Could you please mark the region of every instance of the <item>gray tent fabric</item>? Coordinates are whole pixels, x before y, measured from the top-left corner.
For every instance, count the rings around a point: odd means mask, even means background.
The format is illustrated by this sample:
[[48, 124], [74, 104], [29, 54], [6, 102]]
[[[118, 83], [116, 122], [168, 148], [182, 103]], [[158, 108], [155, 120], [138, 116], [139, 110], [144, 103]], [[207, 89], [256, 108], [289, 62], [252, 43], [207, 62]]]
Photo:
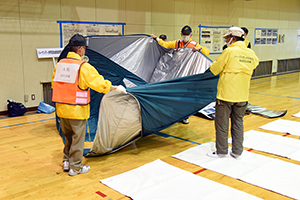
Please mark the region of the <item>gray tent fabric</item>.
[[[174, 78], [203, 73], [207, 70], [212, 62], [210, 59], [200, 52], [193, 52], [192, 49], [185, 48], [177, 49], [167, 49], [158, 44], [157, 41], [151, 38], [147, 35], [129, 35], [124, 37], [114, 36], [94, 36], [89, 38], [89, 48], [105, 56], [142, 79], [149, 83], [157, 82]], [[126, 87], [132, 87], [137, 85], [135, 85], [125, 81]]]
[[[105, 36], [97, 36], [89, 38], [89, 48], [107, 57], [113, 61], [137, 76], [148, 82], [150, 81], [153, 72], [155, 68], [157, 63], [161, 56], [166, 50], [155, 41], [148, 36], [144, 35], [130, 35], [128, 36], [121, 37]], [[126, 82], [126, 87], [136, 86]], [[105, 44], [103, 49], [102, 40]], [[110, 42], [110, 45], [107, 44]]]
[[197, 74], [204, 73], [208, 69], [212, 62], [210, 59], [206, 59], [205, 60], [206, 56], [198, 52], [194, 52], [189, 48], [185, 49], [181, 48], [182, 49], [172, 49], [162, 55], [153, 73], [149, 82], [151, 83], [158, 82], [175, 78], [180, 77]]
[[97, 127], [97, 131], [92, 147], [90, 151], [86, 156], [96, 156], [114, 152], [130, 143], [128, 141], [132, 142], [141, 137], [142, 123], [140, 108], [138, 101], [134, 96], [129, 93], [125, 94], [116, 91], [112, 91], [103, 96], [101, 103], [101, 107], [99, 115], [99, 119]]

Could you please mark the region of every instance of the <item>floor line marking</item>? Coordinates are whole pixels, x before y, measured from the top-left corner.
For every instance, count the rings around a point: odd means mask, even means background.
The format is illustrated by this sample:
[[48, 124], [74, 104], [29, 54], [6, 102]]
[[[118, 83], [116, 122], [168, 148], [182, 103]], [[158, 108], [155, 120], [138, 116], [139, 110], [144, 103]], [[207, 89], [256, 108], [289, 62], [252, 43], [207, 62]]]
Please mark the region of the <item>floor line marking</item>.
[[279, 97], [287, 98], [296, 99], [300, 99], [300, 97], [296, 97], [286, 96], [276, 95], [266, 94], [255, 92], [250, 92], [250, 94], [255, 94], [268, 96]]
[[199, 145], [201, 145], [201, 143], [196, 142], [189, 140], [185, 139], [175, 136], [167, 134], [160, 132], [156, 132], [158, 133], [153, 133], [159, 136], [165, 137], [166, 138], [171, 137], [185, 141]]
[[16, 124], [5, 126], [0, 127], [0, 129], [5, 128], [13, 127], [23, 125], [30, 124], [34, 123], [47, 121], [55, 119], [56, 118], [51, 118], [47, 119], [41, 120], [36, 121], [28, 122]]

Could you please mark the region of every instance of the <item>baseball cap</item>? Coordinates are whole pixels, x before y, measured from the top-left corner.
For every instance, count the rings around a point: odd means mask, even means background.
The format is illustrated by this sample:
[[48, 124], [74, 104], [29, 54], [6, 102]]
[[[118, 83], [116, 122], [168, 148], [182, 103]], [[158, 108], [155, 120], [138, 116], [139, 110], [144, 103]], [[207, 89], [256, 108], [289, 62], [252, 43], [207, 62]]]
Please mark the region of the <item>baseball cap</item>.
[[83, 36], [79, 34], [76, 34], [72, 36], [69, 41], [69, 46], [87, 46], [86, 40]]
[[181, 31], [181, 33], [185, 35], [189, 35], [192, 31], [191, 27], [187, 25], [183, 27]]
[[244, 38], [244, 32], [241, 28], [237, 27], [232, 27], [230, 28], [229, 28], [227, 33], [224, 35], [223, 34], [223, 38], [227, 37], [228, 36], [235, 36]]
[[159, 38], [163, 39], [167, 39], [167, 36], [162, 34], [162, 35], [159, 36]]

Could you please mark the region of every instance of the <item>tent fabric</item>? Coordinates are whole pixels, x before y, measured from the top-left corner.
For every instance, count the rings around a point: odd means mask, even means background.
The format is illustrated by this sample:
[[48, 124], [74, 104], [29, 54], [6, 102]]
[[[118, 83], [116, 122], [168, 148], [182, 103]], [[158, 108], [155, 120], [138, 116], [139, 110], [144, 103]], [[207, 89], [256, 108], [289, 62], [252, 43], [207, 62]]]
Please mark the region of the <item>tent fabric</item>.
[[[95, 146], [93, 152], [97, 155], [112, 152], [133, 141], [138, 137], [147, 135], [161, 130], [193, 114], [211, 102], [215, 100], [218, 77], [213, 75], [208, 69], [212, 61], [200, 52], [194, 52], [190, 49], [167, 49], [159, 45], [156, 41], [146, 35], [133, 35], [129, 36], [88, 36], [89, 44], [86, 53], [89, 63], [95, 67], [104, 78], [110, 80], [113, 85], [121, 85], [125, 86], [130, 94], [119, 94], [118, 97], [112, 98], [110, 93], [103, 95], [93, 91], [91, 93], [91, 115], [88, 121], [89, 130], [86, 135], [86, 141], [94, 141]], [[114, 117], [119, 115], [114, 110], [122, 110], [134, 105], [127, 104], [136, 104], [135, 107], [140, 107], [140, 113], [132, 113], [132, 118], [135, 119], [141, 115], [142, 129], [141, 135], [129, 136], [127, 143], [123, 141], [113, 145], [109, 145], [103, 144], [103, 140], [110, 141], [111, 135], [118, 135], [118, 133], [112, 133], [112, 128], [110, 123], [107, 119], [115, 119]], [[59, 59], [67, 56], [68, 49], [66, 46]], [[130, 101], [123, 102], [116, 99], [130, 98], [128, 96], [135, 97]], [[129, 121], [126, 128], [130, 129], [132, 125]], [[113, 105], [114, 109], [107, 109], [109, 104]], [[99, 145], [105, 145], [103, 147], [98, 147]], [[117, 119], [119, 120], [125, 123], [122, 119]]]
[[211, 60], [207, 58], [204, 54], [197, 52], [193, 52], [191, 48], [185, 49], [171, 49], [167, 52], [163, 54], [158, 62], [149, 82], [151, 83], [156, 82], [167, 80], [179, 77], [182, 77], [195, 74], [204, 73], [209, 67], [212, 62]]
[[144, 136], [161, 130], [192, 115], [215, 99], [217, 84], [217, 78], [209, 70], [203, 74], [200, 74], [183, 77], [145, 85], [136, 87], [126, 89], [138, 99], [141, 106], [141, 112], [143, 123], [143, 132]]
[[140, 114], [140, 107], [137, 99], [133, 95], [120, 93], [121, 92], [112, 91], [105, 95], [104, 96], [101, 102], [101, 109], [99, 115], [99, 119], [97, 127], [97, 132], [91, 149], [87, 156], [93, 156], [102, 155], [106, 153], [111, 153], [117, 150], [121, 147], [126, 146], [127, 141], [132, 141], [142, 137], [141, 131], [142, 127], [142, 122]]

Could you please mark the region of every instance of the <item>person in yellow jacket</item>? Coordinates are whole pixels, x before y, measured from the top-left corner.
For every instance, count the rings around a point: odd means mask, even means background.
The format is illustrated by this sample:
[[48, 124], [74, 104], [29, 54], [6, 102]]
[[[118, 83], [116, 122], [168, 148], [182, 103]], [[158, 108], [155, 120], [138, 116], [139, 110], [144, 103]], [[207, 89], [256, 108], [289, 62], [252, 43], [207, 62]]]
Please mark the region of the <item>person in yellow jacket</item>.
[[88, 172], [91, 168], [88, 166], [83, 166], [82, 161], [84, 144], [86, 129], [86, 122], [90, 115], [90, 92], [89, 87], [100, 93], [107, 93], [112, 90], [127, 91], [121, 86], [113, 86], [109, 80], [105, 80], [92, 65], [86, 62], [82, 61], [82, 57], [85, 55], [86, 47], [86, 40], [81, 34], [76, 34], [69, 40], [69, 46], [70, 50], [66, 58], [60, 60], [54, 69], [51, 81], [52, 81], [53, 94], [52, 101], [56, 103], [56, 113], [58, 117], [60, 117], [61, 130], [65, 138], [65, 142], [63, 151], [64, 155], [63, 160], [63, 169], [69, 172], [70, 176]]
[[[245, 43], [247, 48], [251, 48], [251, 45], [250, 40], [249, 42], [246, 38], [248, 34], [249, 31], [248, 30], [246, 27], [241, 27], [241, 28], [244, 32], [244, 43]], [[228, 47], [227, 44], [225, 44], [222, 49], [224, 50], [225, 49]]]
[[[158, 43], [166, 48], [175, 48], [173, 49], [182, 48], [192, 48], [194, 52], [195, 51], [199, 51], [208, 57], [210, 52], [209, 49], [198, 44], [198, 43], [191, 39], [192, 34], [192, 30], [190, 26], [187, 25], [183, 27], [181, 31], [181, 39], [172, 41], [167, 41], [167, 42], [161, 39], [158, 40]], [[157, 36], [153, 34], [150, 36], [155, 39], [157, 39]]]
[[221, 74], [220, 75], [217, 87], [217, 94], [215, 123], [216, 137], [216, 152], [208, 153], [207, 156], [219, 158], [227, 157], [228, 151], [228, 140], [229, 118], [231, 118], [232, 149], [229, 155], [234, 158], [239, 159], [243, 151], [243, 139], [244, 135], [243, 118], [245, 114], [248, 103], [250, 83], [250, 81], [253, 71], [259, 65], [259, 60], [254, 51], [246, 47], [244, 41], [244, 31], [238, 27], [231, 27], [224, 36], [228, 45], [228, 46], [216, 60], [210, 65], [210, 71], [215, 75]]
[[[199, 51], [208, 57], [210, 52], [209, 49], [200, 45], [195, 41], [191, 39], [192, 34], [192, 30], [190, 26], [187, 25], [183, 27], [181, 31], [181, 35], [182, 39], [171, 41], [169, 41], [167, 42], [161, 39], [158, 40], [158, 43], [164, 47], [167, 48], [172, 48], [176, 49], [181, 48], [191, 48], [195, 53], [195, 51]], [[184, 124], [188, 124], [189, 123], [189, 119], [185, 119], [181, 122]], [[151, 37], [157, 40], [157, 36], [153, 34], [152, 33]]]

